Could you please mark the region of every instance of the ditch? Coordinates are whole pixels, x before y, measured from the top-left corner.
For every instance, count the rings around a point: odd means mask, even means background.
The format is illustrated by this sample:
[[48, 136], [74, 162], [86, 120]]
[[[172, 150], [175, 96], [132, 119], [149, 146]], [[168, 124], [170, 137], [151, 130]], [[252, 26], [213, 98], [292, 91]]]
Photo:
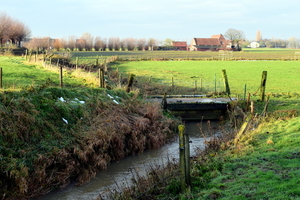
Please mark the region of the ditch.
[[[112, 190], [116, 187], [128, 186], [130, 184], [132, 176], [131, 169], [135, 168], [141, 176], [146, 173], [147, 166], [154, 163], [166, 163], [170, 158], [173, 159], [178, 160], [179, 156], [178, 138], [175, 138], [174, 141], [158, 149], [147, 150], [140, 155], [132, 156], [126, 158], [118, 162], [111, 163], [106, 170], [103, 170], [97, 173], [95, 177], [91, 179], [91, 181], [81, 186], [76, 187], [75, 182], [73, 182], [64, 188], [55, 190], [41, 197], [33, 200], [62, 200], [69, 199], [67, 200], [88, 199], [93, 200], [98, 198], [100, 194], [105, 197], [105, 193]], [[190, 141], [193, 141], [190, 145], [191, 152], [191, 156], [195, 156], [200, 150], [204, 149], [204, 141], [214, 134], [218, 133], [219, 127], [219, 121], [188, 121], [185, 123], [186, 131], [190, 136]]]

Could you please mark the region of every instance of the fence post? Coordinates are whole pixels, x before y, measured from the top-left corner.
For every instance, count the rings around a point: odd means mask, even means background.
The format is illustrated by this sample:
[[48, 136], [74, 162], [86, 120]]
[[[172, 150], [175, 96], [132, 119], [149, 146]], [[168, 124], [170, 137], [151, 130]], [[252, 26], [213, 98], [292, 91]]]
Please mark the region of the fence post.
[[78, 69], [78, 57], [76, 57], [75, 63], [76, 67], [75, 68], [77, 72]]
[[215, 89], [214, 93], [216, 96], [216, 73], [214, 76], [214, 85]]
[[230, 89], [227, 76], [225, 68], [224, 70], [223, 68], [222, 73], [224, 82], [225, 90], [226, 94], [230, 95]]
[[172, 91], [174, 91], [174, 78], [172, 76]]
[[64, 67], [60, 66], [60, 87], [63, 87], [63, 68]]
[[248, 93], [246, 104], [246, 110], [249, 111], [250, 99], [250, 93]]
[[128, 79], [128, 84], [126, 90], [127, 93], [129, 93], [131, 89], [134, 79], [135, 74], [134, 76], [134, 74], [130, 74], [129, 81]]
[[105, 87], [104, 82], [105, 84], [104, 77], [104, 70], [103, 69], [99, 69], [99, 86], [100, 88], [104, 88]]
[[195, 79], [194, 84], [194, 88], [196, 92], [197, 90], [197, 81]]
[[2, 66], [0, 69], [0, 86], [1, 90], [3, 86], [2, 84], [2, 82], [3, 78], [2, 80], [3, 75], [2, 70]]
[[246, 100], [246, 93], [247, 85], [245, 83], [244, 88], [244, 100]]
[[265, 91], [267, 76], [267, 71], [263, 71], [262, 76], [261, 84], [260, 93], [260, 100], [263, 101], [264, 101], [265, 97]]
[[189, 142], [190, 144], [189, 134], [186, 133], [184, 134], [185, 138], [185, 158], [186, 172], [185, 177], [186, 185], [189, 186], [191, 185], [190, 170], [190, 146]]
[[202, 93], [202, 85], [203, 81], [201, 77], [200, 82], [200, 90]]
[[181, 187], [181, 188], [183, 192], [186, 188], [186, 166], [185, 161], [186, 163], [185, 152], [185, 140], [184, 133], [185, 127], [184, 125], [180, 125], [178, 126], [179, 134], [179, 147], [180, 161], [180, 165]]

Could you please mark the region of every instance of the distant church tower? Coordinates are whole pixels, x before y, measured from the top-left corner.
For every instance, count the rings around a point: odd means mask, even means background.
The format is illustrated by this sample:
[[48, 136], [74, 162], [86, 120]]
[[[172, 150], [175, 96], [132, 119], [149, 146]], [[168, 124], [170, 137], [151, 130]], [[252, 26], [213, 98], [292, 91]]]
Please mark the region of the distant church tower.
[[256, 33], [256, 41], [261, 41], [262, 39], [262, 35], [259, 29]]

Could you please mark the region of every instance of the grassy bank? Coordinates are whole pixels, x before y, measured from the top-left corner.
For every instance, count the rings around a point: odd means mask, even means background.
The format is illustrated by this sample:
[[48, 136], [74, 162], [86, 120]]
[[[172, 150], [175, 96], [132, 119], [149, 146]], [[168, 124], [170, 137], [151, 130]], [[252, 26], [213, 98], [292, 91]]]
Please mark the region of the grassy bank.
[[[41, 195], [55, 188], [64, 187], [72, 180], [76, 180], [79, 185], [88, 181], [98, 170], [105, 169], [109, 162], [117, 161], [129, 155], [141, 153], [146, 149], [157, 148], [166, 143], [174, 134], [173, 129], [175, 121], [165, 116], [162, 111], [159, 104], [146, 103], [139, 97], [138, 93], [127, 93], [122, 89], [110, 90], [98, 88], [72, 76], [67, 79], [65, 88], [57, 87], [58, 72], [52, 72], [35, 65], [23, 63], [22, 58], [16, 57], [0, 57], [3, 68], [3, 79], [6, 85], [0, 94], [0, 192], [1, 199], [27, 199]], [[11, 89], [11, 82], [16, 86]], [[10, 83], [10, 76], [14, 77]]]
[[[258, 127], [244, 135], [236, 146], [232, 146], [228, 149], [222, 149], [225, 145], [221, 146], [220, 152], [211, 152], [196, 159], [192, 168], [193, 180], [193, 185], [189, 191], [179, 195], [175, 199], [300, 199], [299, 180], [300, 171], [299, 167], [300, 161], [299, 143], [300, 129], [300, 118], [296, 117], [288, 120], [282, 118], [272, 121], [261, 123]], [[160, 199], [166, 199], [163, 194]]]
[[[222, 128], [218, 136], [206, 141], [206, 146], [205, 150], [200, 152], [197, 157], [191, 158], [191, 185], [186, 187], [186, 191], [182, 189], [182, 177], [178, 163], [171, 162], [164, 168], [157, 166], [150, 169], [149, 174], [145, 177], [139, 177], [133, 180], [133, 186], [127, 189], [122, 193], [118, 194], [114, 193], [113, 199], [153, 199], [162, 200], [173, 199], [178, 200], [199, 199], [258, 199], [300, 199], [299, 180], [300, 169], [299, 168], [300, 160], [299, 146], [300, 142], [300, 117], [299, 117], [300, 106], [292, 110], [277, 110], [273, 112], [268, 112], [267, 117], [260, 117], [261, 109], [256, 110], [257, 114], [252, 117], [245, 133], [237, 137], [237, 133], [232, 126], [232, 129]], [[232, 113], [230, 120], [234, 120], [236, 114]]]

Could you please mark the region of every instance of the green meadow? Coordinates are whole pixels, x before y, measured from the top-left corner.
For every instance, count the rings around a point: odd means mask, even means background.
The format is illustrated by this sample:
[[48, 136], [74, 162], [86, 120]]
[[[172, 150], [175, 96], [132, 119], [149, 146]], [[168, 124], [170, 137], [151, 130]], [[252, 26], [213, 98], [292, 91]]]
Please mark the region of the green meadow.
[[[44, 84], [54, 86], [59, 86], [60, 82], [59, 77], [59, 72], [58, 67], [56, 70], [50, 71], [40, 66], [35, 63], [25, 63], [24, 58], [11, 56], [0, 56], [0, 67], [2, 68], [3, 80], [3, 89], [10, 89], [17, 90], [21, 89], [25, 87], [35, 86], [39, 86]], [[83, 87], [85, 84], [79, 79], [75, 78], [71, 76], [65, 72], [64, 75], [64, 87]]]
[[261, 83], [262, 72], [267, 70], [267, 77], [266, 92], [274, 94], [289, 93], [298, 93], [300, 85], [299, 72], [300, 74], [300, 62], [296, 61], [136, 61], [134, 62], [126, 62], [113, 65], [113, 68], [118, 69], [119, 72], [126, 74], [134, 74], [138, 77], [144, 77], [148, 78], [152, 76], [153, 81], [170, 84], [173, 77], [174, 85], [183, 86], [189, 88], [193, 88], [196, 80], [198, 83], [198, 88], [201, 81], [202, 81], [203, 87], [208, 87], [212, 90], [214, 90], [215, 82], [219, 90], [223, 90], [223, 85], [222, 70], [225, 69], [227, 74], [230, 87], [232, 94], [243, 94], [246, 83], [247, 93], [256, 94]]
[[[82, 63], [93, 63], [97, 57], [102, 57], [117, 56], [121, 60], [127, 61], [140, 60], [221, 60], [222, 58], [219, 52], [213, 51], [84, 51], [80, 52], [71, 52], [72, 56], [73, 56], [72, 60], [74, 63], [76, 57], [80, 58]], [[299, 60], [299, 55], [295, 53], [300, 51], [296, 49], [265, 48], [256, 48], [258, 49], [250, 48], [244, 48], [243, 51], [237, 52], [232, 52], [231, 60], [295, 60], [295, 59]]]

